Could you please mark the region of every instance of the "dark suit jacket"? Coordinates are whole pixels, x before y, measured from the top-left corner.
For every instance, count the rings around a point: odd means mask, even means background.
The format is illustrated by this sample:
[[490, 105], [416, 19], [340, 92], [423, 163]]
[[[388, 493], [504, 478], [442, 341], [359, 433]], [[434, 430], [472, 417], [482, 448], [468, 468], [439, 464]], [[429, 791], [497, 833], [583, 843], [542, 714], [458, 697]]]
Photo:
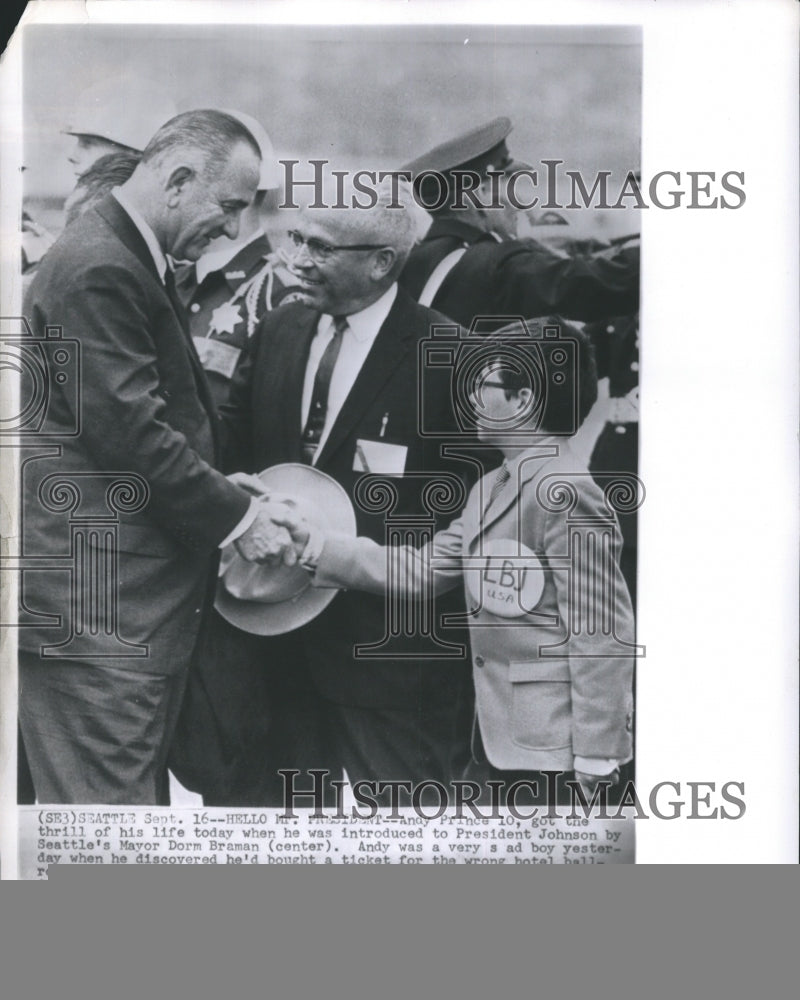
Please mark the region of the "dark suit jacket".
[[[64, 339], [79, 341], [81, 388], [75, 397], [73, 370], [62, 384], [54, 351], [48, 348], [49, 396], [45, 421], [35, 444], [59, 442], [61, 454], [31, 448], [23, 467], [23, 547], [25, 556], [64, 556], [70, 554], [70, 512], [47, 511], [37, 495], [40, 482], [53, 473], [76, 482], [81, 498], [78, 515], [109, 514], [104, 498], [109, 481], [101, 474], [134, 473], [146, 480], [148, 496], [142, 507], [119, 515], [119, 635], [128, 642], [149, 645], [149, 656], [103, 660], [109, 666], [169, 673], [183, 669], [194, 640], [211, 559], [220, 541], [233, 529], [248, 508], [249, 498], [214, 468], [217, 448], [216, 414], [198, 358], [162, 283], [145, 242], [120, 204], [112, 196], [69, 226], [41, 264], [26, 301], [25, 312], [36, 337], [44, 337], [47, 325], [61, 325]], [[60, 628], [21, 627], [19, 645], [36, 653], [41, 643], [54, 644], [68, 637], [71, 620], [69, 572], [51, 568], [24, 572], [23, 592], [26, 614], [55, 616]], [[79, 428], [74, 436], [52, 437]]]
[[[447, 255], [460, 248], [467, 249], [445, 278], [432, 301], [432, 307], [469, 329], [477, 316], [532, 317], [555, 314], [578, 320], [589, 320], [636, 311], [639, 299], [639, 246], [612, 247], [600, 253], [568, 255], [556, 252], [533, 239], [499, 241], [489, 234], [455, 219], [443, 217], [434, 221], [425, 238], [411, 253], [400, 279], [401, 285], [417, 300], [435, 268]], [[503, 323], [499, 321], [492, 326], [498, 329]]]
[[[418, 385], [433, 426], [456, 429], [450, 398], [449, 372], [419, 372], [418, 341], [429, 336], [431, 322], [447, 323], [443, 316], [421, 307], [399, 289], [397, 297], [315, 463], [344, 487], [355, 504], [358, 533], [383, 542], [387, 514], [366, 512], [355, 500], [355, 486], [364, 473], [352, 470], [358, 439], [402, 445], [408, 449], [405, 471], [435, 474], [448, 470], [468, 482], [471, 470], [465, 463], [441, 459], [439, 440], [420, 435], [418, 425]], [[279, 463], [303, 461], [301, 445], [301, 406], [303, 383], [310, 344], [315, 334], [320, 314], [299, 303], [289, 304], [266, 316], [234, 378], [230, 403], [221, 409], [226, 445], [226, 468], [257, 472]], [[353, 660], [353, 644], [379, 642], [385, 633], [386, 607], [383, 597], [342, 592], [319, 617], [301, 630], [303, 648], [316, 689], [325, 697], [340, 704], [413, 709], [424, 699], [454, 700], [467, 675], [464, 660], [405, 659]], [[407, 477], [394, 479], [400, 497], [393, 513], [424, 514], [421, 481]], [[439, 635], [448, 642], [469, 642], [465, 631], [440, 630]], [[436, 613], [457, 609], [457, 598], [445, 595]], [[399, 638], [387, 648], [397, 651], [410, 648]], [[378, 437], [385, 414], [389, 414], [384, 438]]]

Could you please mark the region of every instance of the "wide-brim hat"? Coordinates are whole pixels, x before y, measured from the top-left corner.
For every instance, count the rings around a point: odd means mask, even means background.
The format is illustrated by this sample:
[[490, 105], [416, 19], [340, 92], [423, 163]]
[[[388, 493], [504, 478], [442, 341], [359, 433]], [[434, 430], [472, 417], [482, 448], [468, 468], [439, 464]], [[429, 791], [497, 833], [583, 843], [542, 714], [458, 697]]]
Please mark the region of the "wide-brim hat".
[[258, 191], [267, 191], [277, 189], [280, 184], [277, 159], [272, 142], [267, 132], [258, 120], [247, 113], [225, 108], [224, 112], [238, 120], [251, 134], [259, 147], [261, 154], [261, 162]]
[[161, 89], [139, 77], [117, 76], [113, 79], [105, 79], [91, 86], [82, 92], [71, 111], [69, 120], [62, 130], [66, 134], [74, 136], [91, 136], [141, 153], [158, 129], [178, 113], [176, 105]]
[[[215, 603], [216, 610], [230, 623], [246, 632], [266, 636], [283, 634], [294, 630], [314, 619], [329, 605], [339, 591], [334, 588], [312, 587], [310, 573], [298, 565], [272, 567], [248, 561], [241, 557], [233, 544], [223, 550]], [[270, 467], [257, 476], [270, 492], [270, 499], [288, 503], [314, 527], [356, 536], [355, 513], [348, 494], [334, 479], [310, 465], [288, 463]]]

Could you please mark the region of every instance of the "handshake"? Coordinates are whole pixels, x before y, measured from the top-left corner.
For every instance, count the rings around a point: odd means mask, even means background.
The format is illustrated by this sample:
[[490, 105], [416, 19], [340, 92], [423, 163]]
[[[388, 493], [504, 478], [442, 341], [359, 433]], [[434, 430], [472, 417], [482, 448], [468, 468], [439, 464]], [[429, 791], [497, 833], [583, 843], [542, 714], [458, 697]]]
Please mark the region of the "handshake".
[[257, 498], [258, 504], [255, 518], [249, 526], [233, 543], [244, 560], [275, 567], [280, 565], [293, 566], [298, 563], [309, 541], [310, 529], [306, 520], [296, 508], [296, 504], [292, 497], [273, 493], [255, 476], [244, 473], [236, 473], [228, 477], [229, 481], [239, 486]]

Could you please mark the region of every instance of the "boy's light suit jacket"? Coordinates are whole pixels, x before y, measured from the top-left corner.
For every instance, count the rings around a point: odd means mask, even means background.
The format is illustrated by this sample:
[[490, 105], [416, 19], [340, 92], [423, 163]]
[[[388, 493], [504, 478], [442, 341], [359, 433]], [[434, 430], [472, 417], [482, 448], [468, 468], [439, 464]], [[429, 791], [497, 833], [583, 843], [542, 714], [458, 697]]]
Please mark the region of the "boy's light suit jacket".
[[566, 440], [548, 436], [509, 462], [510, 479], [490, 504], [495, 471], [477, 482], [460, 517], [422, 549], [381, 547], [369, 539], [327, 535], [314, 578], [314, 585], [384, 592], [388, 579], [411, 598], [445, 590], [464, 580], [472, 648], [477, 715], [486, 755], [493, 765], [504, 770], [573, 770], [575, 756], [629, 760], [632, 752], [632, 696], [634, 624], [629, 596], [618, 565], [621, 538], [616, 520], [599, 489]]

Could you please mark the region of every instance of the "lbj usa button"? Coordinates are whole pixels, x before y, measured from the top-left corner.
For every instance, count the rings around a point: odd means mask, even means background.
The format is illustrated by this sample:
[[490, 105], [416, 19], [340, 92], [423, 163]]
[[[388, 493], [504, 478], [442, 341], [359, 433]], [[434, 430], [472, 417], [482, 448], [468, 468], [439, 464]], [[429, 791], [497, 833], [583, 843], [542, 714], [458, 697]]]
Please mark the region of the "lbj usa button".
[[470, 557], [469, 567], [465, 572], [465, 583], [470, 594], [488, 613], [507, 618], [519, 617], [531, 612], [541, 600], [545, 582], [545, 570], [537, 554], [515, 539], [495, 539], [485, 543], [481, 558]]

